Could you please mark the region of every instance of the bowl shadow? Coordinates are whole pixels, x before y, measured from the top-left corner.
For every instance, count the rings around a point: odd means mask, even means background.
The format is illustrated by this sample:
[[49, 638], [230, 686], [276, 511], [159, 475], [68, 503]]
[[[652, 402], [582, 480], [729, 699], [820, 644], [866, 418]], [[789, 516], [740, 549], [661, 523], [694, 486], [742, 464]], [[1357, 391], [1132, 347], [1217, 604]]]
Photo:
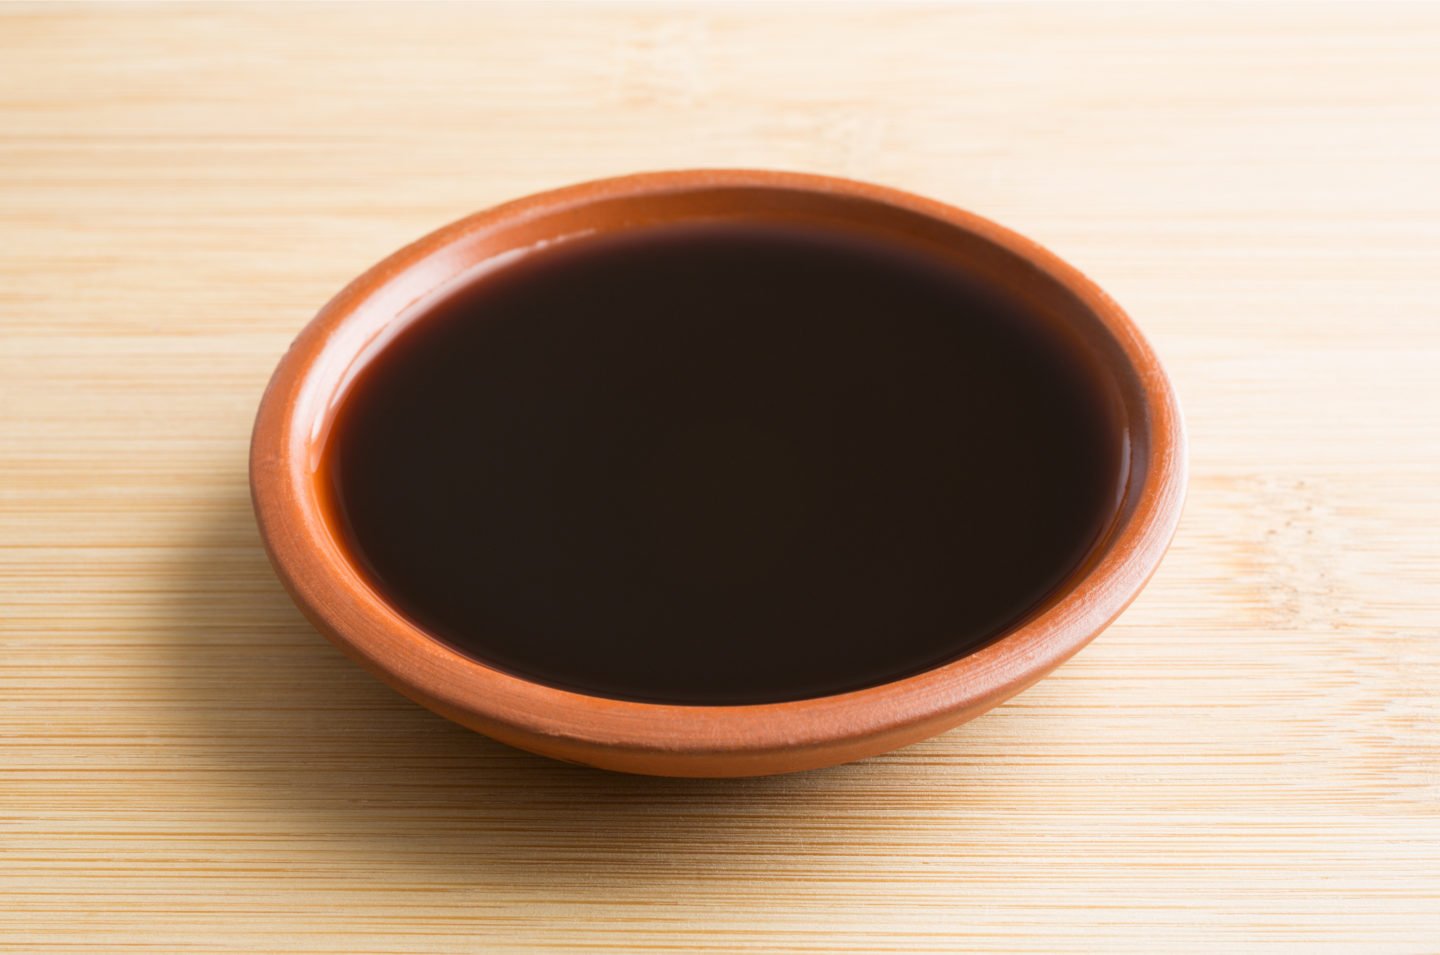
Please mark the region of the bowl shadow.
[[966, 771], [967, 760], [938, 760], [933, 750], [792, 775], [732, 780], [696, 780], [629, 776], [558, 762], [515, 750], [449, 722], [402, 697], [352, 663], [309, 625], [280, 586], [263, 551], [245, 489], [231, 487], [211, 503], [196, 539], [179, 557], [178, 583], [165, 617], [173, 631], [164, 642], [173, 685], [172, 697], [188, 727], [185, 757], [262, 811], [268, 826], [428, 876], [463, 882], [484, 876], [514, 884], [659, 886], [695, 872], [702, 858], [732, 860], [731, 872], [762, 859], [855, 852], [869, 839], [894, 839], [878, 823], [894, 810], [898, 788], [915, 785], [918, 765], [931, 803], [941, 795], [945, 819], [911, 824], [956, 836], [957, 811], [1003, 802], [993, 783]]

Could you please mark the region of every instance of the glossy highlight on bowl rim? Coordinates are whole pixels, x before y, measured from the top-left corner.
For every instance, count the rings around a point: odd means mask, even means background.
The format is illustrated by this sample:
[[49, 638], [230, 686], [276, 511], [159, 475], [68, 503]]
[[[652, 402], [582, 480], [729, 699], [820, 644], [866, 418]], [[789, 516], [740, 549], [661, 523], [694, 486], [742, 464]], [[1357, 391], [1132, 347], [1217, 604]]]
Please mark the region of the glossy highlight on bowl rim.
[[[261, 401], [252, 438], [249, 481], [261, 536], [278, 575], [300, 608], [320, 632], [394, 688], [448, 718], [511, 745], [555, 758], [619, 771], [670, 776], [748, 776], [811, 769], [874, 755], [935, 735], [984, 712], [1028, 687], [1082, 648], [1126, 608], [1157, 568], [1179, 520], [1186, 480], [1185, 437], [1176, 397], [1152, 350], [1120, 307], [1078, 271], [1028, 239], [967, 211], [886, 187], [817, 175], [747, 170], [698, 170], [641, 174], [580, 184], [506, 203], [455, 222], [398, 251], [360, 276], [325, 305], [283, 356]], [[757, 705], [695, 706], [632, 702], [560, 690], [488, 666], [437, 641], [388, 605], [353, 566], [328, 524], [317, 477], [321, 451], [338, 401], [355, 372], [440, 291], [527, 251], [580, 236], [696, 219], [745, 219], [857, 229], [952, 257], [1082, 340], [1113, 381], [1129, 439], [1128, 475], [1111, 528], [1067, 582], [1021, 623], [980, 650], [914, 676], [838, 695]]]

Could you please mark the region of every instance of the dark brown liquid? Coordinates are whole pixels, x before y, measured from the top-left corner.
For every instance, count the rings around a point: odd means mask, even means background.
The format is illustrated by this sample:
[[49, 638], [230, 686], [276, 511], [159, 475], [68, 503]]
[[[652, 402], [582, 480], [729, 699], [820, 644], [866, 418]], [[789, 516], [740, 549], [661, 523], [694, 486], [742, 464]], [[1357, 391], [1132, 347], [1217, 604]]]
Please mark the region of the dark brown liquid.
[[437, 638], [490, 665], [552, 685], [610, 697], [689, 704], [743, 704], [828, 695], [912, 674], [979, 648], [1022, 618], [1077, 566], [1113, 513], [1120, 489], [1120, 439], [1092, 373], [1033, 317], [1015, 311], [946, 265], [872, 240], [775, 226], [696, 223], [553, 245], [480, 277], [426, 310], [362, 371], [345, 397], [326, 451], [325, 473], [347, 547], [380, 594]]

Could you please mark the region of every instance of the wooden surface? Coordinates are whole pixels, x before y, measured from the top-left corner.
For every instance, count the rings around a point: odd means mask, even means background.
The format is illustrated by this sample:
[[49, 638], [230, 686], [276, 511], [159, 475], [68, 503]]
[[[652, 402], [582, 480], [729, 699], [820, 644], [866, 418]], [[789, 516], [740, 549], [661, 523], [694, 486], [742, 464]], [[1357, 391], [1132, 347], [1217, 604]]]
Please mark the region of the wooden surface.
[[[469, 952], [1440, 951], [1440, 14], [1440, 5], [1355, 6], [615, 7], [7, 7], [0, 12], [0, 946], [14, 952]], [[313, 311], [352, 276], [399, 245], [472, 209], [557, 184], [633, 170], [701, 165], [776, 166], [874, 179], [971, 207], [1039, 239], [1086, 270], [1133, 312], [1169, 366], [1188, 414], [1194, 467], [1189, 506], [1174, 548], [1152, 585], [1115, 627], [1051, 679], [981, 720], [908, 751], [829, 771], [751, 782], [684, 782], [613, 776], [536, 759], [471, 735], [398, 698], [344, 660], [295, 613], [265, 564], [248, 505], [244, 457], [252, 413], [274, 361]]]

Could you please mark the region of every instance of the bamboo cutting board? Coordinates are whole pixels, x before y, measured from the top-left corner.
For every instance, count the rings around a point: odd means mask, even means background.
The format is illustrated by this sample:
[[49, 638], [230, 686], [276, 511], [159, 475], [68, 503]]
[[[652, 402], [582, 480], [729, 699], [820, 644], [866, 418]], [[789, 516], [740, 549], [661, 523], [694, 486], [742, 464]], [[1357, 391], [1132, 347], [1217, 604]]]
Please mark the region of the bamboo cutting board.
[[[1440, 6], [1162, 6], [10, 6], [0, 14], [0, 949], [18, 952], [469, 952], [1440, 951], [1440, 370]], [[1129, 612], [1077, 660], [1010, 704], [941, 738], [865, 763], [790, 777], [716, 783], [619, 777], [536, 759], [465, 732], [394, 695], [348, 663], [298, 617], [265, 564], [249, 510], [244, 463], [251, 417], [268, 373], [292, 336], [330, 294], [388, 251], [461, 214], [545, 187], [634, 170], [700, 165], [783, 167], [877, 180], [975, 209], [1040, 240], [1087, 271], [1132, 311], [1168, 365], [1188, 414], [1194, 471], [1187, 513], [1167, 563]]]

